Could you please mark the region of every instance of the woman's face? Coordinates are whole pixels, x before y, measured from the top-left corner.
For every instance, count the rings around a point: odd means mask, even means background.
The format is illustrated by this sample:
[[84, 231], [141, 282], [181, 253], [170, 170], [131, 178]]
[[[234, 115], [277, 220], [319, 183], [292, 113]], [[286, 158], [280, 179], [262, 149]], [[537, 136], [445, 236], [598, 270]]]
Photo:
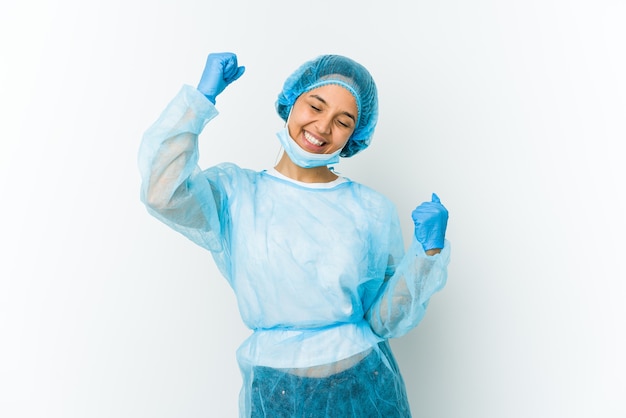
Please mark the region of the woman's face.
[[301, 148], [312, 153], [329, 154], [343, 148], [354, 131], [357, 117], [357, 105], [354, 97], [346, 88], [333, 84], [329, 84], [309, 91], [299, 96], [293, 106], [288, 122], [289, 134]]

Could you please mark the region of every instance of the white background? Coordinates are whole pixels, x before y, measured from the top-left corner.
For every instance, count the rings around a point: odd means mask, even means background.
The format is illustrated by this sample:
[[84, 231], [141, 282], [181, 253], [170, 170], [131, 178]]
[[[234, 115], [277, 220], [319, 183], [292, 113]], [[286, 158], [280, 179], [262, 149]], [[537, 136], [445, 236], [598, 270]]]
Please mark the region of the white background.
[[433, 299], [423, 324], [393, 345], [405, 378], [416, 418], [626, 417], [626, 329], [624, 147], [626, 136], [626, 5], [621, 0], [568, 0], [291, 1], [3, 0], [0, 7], [0, 417], [16, 417], [235, 417], [240, 380], [234, 350], [249, 333], [240, 323], [233, 295], [206, 252], [151, 218], [139, 202], [136, 157], [141, 136], [183, 84], [196, 85], [209, 51], [235, 51], [248, 71], [217, 100], [221, 115], [208, 126], [201, 139], [202, 166], [228, 160], [256, 170], [271, 167], [280, 148], [274, 134], [282, 125], [272, 106], [283, 81], [303, 61], [324, 53], [346, 54], [367, 66], [378, 82], [381, 109], [378, 129], [371, 148], [338, 166], [339, 171], [384, 193], [397, 204], [408, 241], [411, 231], [410, 211], [435, 190], [451, 213], [448, 234], [454, 248], [447, 287]]

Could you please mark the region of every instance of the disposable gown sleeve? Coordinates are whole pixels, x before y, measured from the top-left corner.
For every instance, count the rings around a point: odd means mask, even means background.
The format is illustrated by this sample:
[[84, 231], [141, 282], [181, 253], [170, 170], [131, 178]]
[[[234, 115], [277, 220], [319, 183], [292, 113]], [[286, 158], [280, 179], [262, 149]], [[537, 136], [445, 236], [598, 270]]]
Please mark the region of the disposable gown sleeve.
[[140, 146], [138, 162], [142, 179], [141, 198], [150, 213], [158, 219], [203, 247], [218, 252], [221, 248], [220, 196], [214, 190], [206, 177], [197, 165], [198, 159], [198, 136], [206, 124], [218, 113], [213, 104], [195, 88], [185, 85], [168, 105], [153, 125], [145, 132]]
[[389, 276], [383, 284], [375, 300], [366, 314], [366, 318], [375, 333], [384, 338], [394, 338], [402, 336], [418, 325], [424, 316], [429, 302], [432, 295], [444, 287], [447, 280], [447, 267], [449, 263], [450, 251], [450, 245], [447, 239], [441, 253], [431, 256], [426, 255], [420, 243], [413, 237], [413, 242], [397, 266], [393, 266], [392, 256], [390, 257]]

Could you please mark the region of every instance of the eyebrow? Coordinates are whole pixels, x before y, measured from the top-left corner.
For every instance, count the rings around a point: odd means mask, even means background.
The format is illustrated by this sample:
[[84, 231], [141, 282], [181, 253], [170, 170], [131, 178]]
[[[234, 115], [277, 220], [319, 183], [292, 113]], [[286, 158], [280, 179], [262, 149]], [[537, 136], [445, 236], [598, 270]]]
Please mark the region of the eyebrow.
[[[327, 105], [327, 102], [321, 97], [315, 94], [312, 94], [309, 96], [318, 100], [324, 104]], [[346, 111], [342, 112], [342, 113], [351, 119], [356, 123], [356, 119], [355, 116], [350, 113]]]

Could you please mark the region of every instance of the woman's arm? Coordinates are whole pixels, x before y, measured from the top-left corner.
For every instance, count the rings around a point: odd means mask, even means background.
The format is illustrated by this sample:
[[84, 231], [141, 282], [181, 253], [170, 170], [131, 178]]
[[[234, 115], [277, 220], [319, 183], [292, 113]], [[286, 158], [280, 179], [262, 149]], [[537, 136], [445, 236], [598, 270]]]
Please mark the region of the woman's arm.
[[419, 324], [423, 317], [432, 295], [444, 287], [447, 279], [447, 266], [449, 262], [450, 247], [447, 241], [440, 253], [429, 256], [423, 249], [421, 244], [415, 240], [392, 274], [383, 284], [376, 299], [366, 314], [366, 318], [375, 333], [383, 338], [393, 338], [402, 336]]
[[223, 196], [212, 186], [207, 178], [197, 165], [198, 159], [198, 136], [206, 124], [218, 113], [214, 106], [216, 98], [229, 84], [239, 78], [244, 72], [244, 67], [238, 66], [235, 54], [229, 53], [208, 54], [205, 67], [198, 87], [184, 86], [176, 97], [172, 100], [156, 122], [146, 132], [142, 140], [139, 155], [139, 165], [142, 177], [141, 198], [151, 214], [197, 243], [210, 250], [219, 250], [221, 246], [221, 223], [219, 218], [223, 216]]
[[202, 197], [197, 193], [205, 189], [211, 196], [209, 183], [202, 186], [202, 174], [197, 166], [198, 156], [198, 136], [207, 122], [217, 115], [217, 110], [199, 91], [189, 86], [184, 86], [178, 94], [169, 104], [157, 120], [144, 134], [139, 153], [139, 165], [142, 178], [141, 198], [151, 212], [160, 218], [184, 227], [201, 228], [208, 226], [206, 215], [203, 211]]
[[[450, 250], [449, 244], [445, 239], [448, 216], [448, 211], [441, 203], [437, 195], [433, 194], [432, 201], [423, 203], [413, 211], [412, 216], [415, 226], [415, 231], [412, 245], [398, 264], [393, 255], [389, 256], [387, 277], [376, 299], [366, 315], [373, 330], [379, 335], [387, 338], [401, 336], [417, 325], [423, 317], [432, 295], [443, 288], [447, 279], [447, 266], [449, 262]], [[390, 229], [390, 248], [401, 246], [401, 235], [398, 222], [395, 218]]]

